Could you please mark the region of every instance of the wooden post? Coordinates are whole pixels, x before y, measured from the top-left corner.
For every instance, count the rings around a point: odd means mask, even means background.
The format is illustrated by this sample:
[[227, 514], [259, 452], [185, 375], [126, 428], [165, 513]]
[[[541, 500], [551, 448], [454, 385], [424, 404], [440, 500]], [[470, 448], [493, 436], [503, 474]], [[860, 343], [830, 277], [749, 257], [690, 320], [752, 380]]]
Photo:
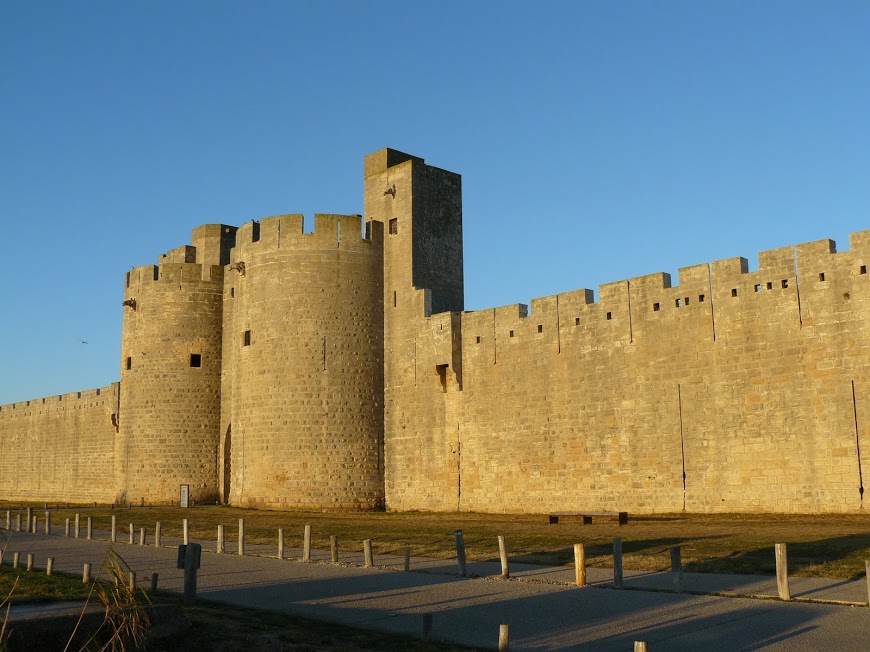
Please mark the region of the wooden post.
[[38, 517], [35, 513], [32, 518], [32, 524], [31, 533], [36, 534], [38, 530]]
[[130, 522], [129, 527], [129, 544], [132, 545], [134, 544], [134, 524]]
[[245, 553], [245, 523], [244, 518], [239, 518], [238, 551], [238, 555], [243, 556]]
[[135, 591], [136, 585], [136, 575], [135, 571], [130, 570], [132, 571], [129, 571], [129, 587], [130, 591]]
[[30, 573], [33, 569], [33, 561], [34, 557], [33, 553], [29, 553], [27, 554], [26, 563], [26, 571]]
[[75, 516], [74, 527], [74, 536], [76, 539], [80, 538], [80, 514], [76, 512]]
[[217, 554], [222, 554], [224, 551], [224, 527], [221, 523], [217, 527]]
[[84, 563], [83, 568], [83, 572], [82, 581], [85, 585], [90, 582], [91, 576], [90, 578], [91, 564], [89, 563]]
[[422, 623], [421, 638], [424, 642], [428, 642], [431, 640], [432, 626], [433, 616], [431, 613], [422, 614]]
[[498, 648], [499, 652], [507, 652], [509, 649], [509, 624], [501, 624], [499, 631], [499, 637]]
[[150, 582], [150, 593], [154, 595], [157, 591], [158, 584], [159, 574], [155, 572], [151, 575]]
[[65, 522], [65, 537], [69, 538], [70, 534], [70, 519], [66, 517]]
[[583, 543], [574, 544], [575, 574], [576, 586], [586, 586], [587, 582], [586, 575], [586, 564], [585, 547]]
[[460, 572], [460, 576], [467, 577], [467, 569], [463, 535], [462, 530], [455, 530], [455, 544]]
[[197, 583], [197, 568], [201, 555], [201, 544], [186, 544], [185, 555], [183, 565], [184, 570], [183, 593], [185, 604], [191, 605], [195, 603], [196, 599]]
[[278, 552], [277, 557], [280, 561], [284, 559], [284, 529], [279, 527], [278, 532]]
[[675, 593], [683, 593], [683, 572], [681, 556], [681, 547], [679, 545], [670, 547], [670, 553], [673, 578], [673, 587]]
[[867, 585], [868, 597], [868, 605], [870, 605], [870, 560], [865, 560], [865, 577]]
[[161, 545], [162, 525], [160, 521], [157, 521], [155, 525], [155, 547], [159, 548]]
[[777, 582], [778, 590], [780, 599], [787, 601], [791, 599], [788, 580], [787, 559], [787, 555], [786, 544], [781, 544], [777, 543], [775, 547]]
[[189, 542], [189, 521], [186, 517], [183, 520], [183, 544], [188, 546]]
[[11, 510], [6, 510], [6, 528], [4, 529], [10, 530], [11, 528]]
[[50, 535], [51, 533], [51, 513], [49, 510], [45, 510], [45, 523], [44, 530], [45, 534]]
[[623, 588], [623, 570], [622, 547], [622, 543], [621, 538], [615, 538], [613, 542], [613, 560], [614, 566], [613, 570], [614, 576], [614, 586], [619, 589]]
[[411, 550], [410, 546], [406, 546], [404, 550], [404, 572], [410, 572], [410, 566]]
[[304, 525], [303, 550], [303, 555], [302, 562], [310, 562], [311, 546], [311, 525]]
[[369, 568], [373, 567], [372, 539], [367, 539], [363, 541], [364, 549], [364, 567]]
[[22, 524], [22, 516], [20, 513], [16, 514], [16, 526], [15, 530], [18, 532], [21, 532]]
[[634, 641], [634, 652], [647, 652], [648, 648], [647, 647], [647, 642], [641, 641]]
[[504, 536], [497, 536], [498, 541], [501, 566], [501, 575], [502, 579], [509, 579], [509, 567]]
[[20, 553], [18, 552], [14, 552], [13, 555], [13, 562], [12, 566], [16, 571], [19, 567]]
[[50, 556], [47, 560], [46, 573], [47, 576], [51, 576], [53, 571], [54, 558]]
[[32, 531], [33, 513], [33, 508], [29, 506], [26, 508], [27, 520], [27, 525], [26, 525], [28, 533]]
[[143, 528], [140, 528], [139, 539], [139, 545], [143, 547], [146, 543], [146, 530], [143, 526]]
[[88, 516], [90, 517], [87, 517], [86, 536], [87, 540], [92, 540], [92, 517]]
[[117, 518], [114, 514], [111, 517], [111, 542], [114, 543], [117, 541]]
[[335, 535], [330, 535], [330, 546], [331, 560], [333, 564], [338, 563], [338, 537]]

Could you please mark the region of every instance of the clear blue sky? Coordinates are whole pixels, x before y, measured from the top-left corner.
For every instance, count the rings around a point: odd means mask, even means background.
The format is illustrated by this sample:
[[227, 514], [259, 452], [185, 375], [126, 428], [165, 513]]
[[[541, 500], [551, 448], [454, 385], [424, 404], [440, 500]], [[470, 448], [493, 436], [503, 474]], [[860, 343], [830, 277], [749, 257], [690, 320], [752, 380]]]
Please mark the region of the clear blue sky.
[[758, 251], [829, 237], [847, 250], [849, 232], [870, 228], [870, 3], [865, 1], [507, 2], [175, 2], [39, 2], [4, 0], [0, 5], [0, 237], [4, 279], [0, 296], [0, 404], [107, 385], [119, 378], [123, 273], [189, 241], [191, 229], [209, 221], [233, 224], [284, 212], [362, 212], [362, 156], [387, 145], [464, 175], [466, 308], [493, 307], [588, 286], [664, 270], [673, 274], [681, 267], [742, 254], [754, 267]]

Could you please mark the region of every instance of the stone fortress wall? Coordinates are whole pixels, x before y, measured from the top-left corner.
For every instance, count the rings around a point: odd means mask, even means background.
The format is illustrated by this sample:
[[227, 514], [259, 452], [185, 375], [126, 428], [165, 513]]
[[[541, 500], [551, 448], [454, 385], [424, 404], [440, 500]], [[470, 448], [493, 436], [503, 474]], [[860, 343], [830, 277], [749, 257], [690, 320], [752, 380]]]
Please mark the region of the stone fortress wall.
[[136, 268], [126, 276], [120, 384], [99, 390], [0, 407], [0, 441], [9, 453], [0, 458], [0, 497], [13, 498], [170, 502], [187, 483], [195, 499], [278, 508], [477, 510], [506, 512], [563, 510], [844, 512], [862, 508], [869, 447], [870, 230], [852, 234], [849, 250], [839, 253], [830, 239], [761, 253], [756, 272], [740, 257], [679, 269], [679, 287], [664, 273], [602, 285], [597, 293], [584, 289], [490, 310], [463, 311], [461, 177], [389, 148], [365, 158], [364, 217], [317, 215], [313, 233], [303, 233], [301, 215], [282, 215], [236, 227], [212, 224], [195, 229], [191, 245], [171, 250], [154, 266]]

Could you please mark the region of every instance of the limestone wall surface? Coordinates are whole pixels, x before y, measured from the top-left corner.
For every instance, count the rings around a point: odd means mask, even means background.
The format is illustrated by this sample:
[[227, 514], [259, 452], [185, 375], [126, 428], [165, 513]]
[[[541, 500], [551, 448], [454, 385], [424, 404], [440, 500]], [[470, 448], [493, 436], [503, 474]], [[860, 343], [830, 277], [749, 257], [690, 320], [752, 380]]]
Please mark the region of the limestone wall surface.
[[117, 498], [115, 435], [118, 409], [119, 388], [117, 383], [107, 387], [43, 398], [0, 406], [0, 496], [7, 500], [86, 501], [112, 502]]

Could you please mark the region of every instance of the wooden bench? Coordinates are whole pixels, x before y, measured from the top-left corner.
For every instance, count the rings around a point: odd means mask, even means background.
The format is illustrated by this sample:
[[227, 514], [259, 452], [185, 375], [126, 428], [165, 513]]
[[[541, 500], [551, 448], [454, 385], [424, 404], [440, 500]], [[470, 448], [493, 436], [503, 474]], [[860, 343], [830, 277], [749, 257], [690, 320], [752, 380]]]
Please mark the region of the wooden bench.
[[582, 517], [583, 524], [592, 524], [593, 517], [616, 518], [620, 526], [624, 525], [628, 523], [628, 512], [554, 512], [549, 514], [549, 524], [557, 524], [561, 518]]

